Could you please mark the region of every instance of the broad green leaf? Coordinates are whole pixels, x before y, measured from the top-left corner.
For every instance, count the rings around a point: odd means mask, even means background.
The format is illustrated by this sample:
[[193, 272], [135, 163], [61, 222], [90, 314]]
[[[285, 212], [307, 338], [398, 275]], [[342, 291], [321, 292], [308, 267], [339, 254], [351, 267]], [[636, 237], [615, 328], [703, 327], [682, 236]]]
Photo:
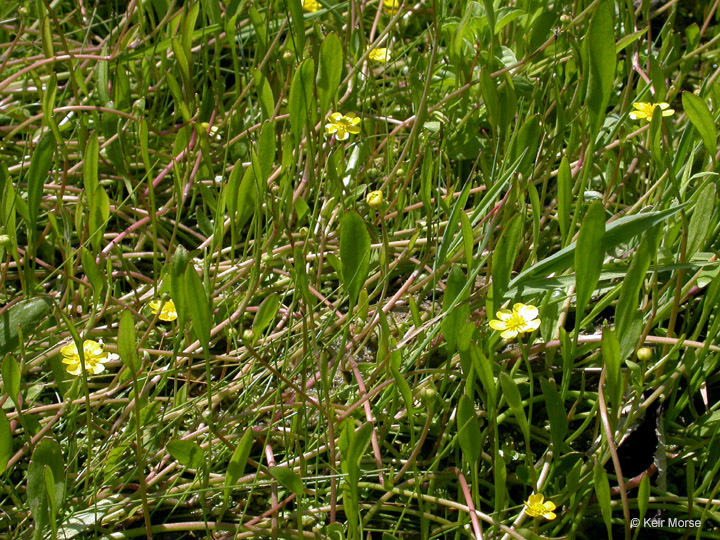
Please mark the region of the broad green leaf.
[[[606, 252], [631, 239], [657, 224], [661, 223], [671, 216], [677, 213], [690, 203], [685, 203], [660, 211], [622, 217], [606, 226], [605, 233], [604, 251]], [[560, 272], [571, 266], [577, 244], [574, 242], [529, 268], [514, 278], [509, 285], [509, 292], [514, 293], [513, 288], [521, 289], [522, 285], [534, 277]]]
[[485, 102], [488, 119], [494, 131], [498, 129], [498, 120], [499, 102], [496, 84], [489, 72], [488, 69], [482, 69], [480, 80], [480, 86], [484, 102]]
[[238, 443], [231, 457], [226, 471], [224, 497], [224, 503], [227, 504], [230, 492], [230, 487], [235, 485], [237, 481], [244, 473], [248, 458], [249, 457], [253, 441], [253, 432], [251, 428], [248, 428]]
[[516, 419], [521, 430], [526, 439], [529, 438], [529, 428], [524, 409], [522, 405], [522, 398], [518, 386], [511, 376], [506, 372], [502, 371], [500, 374], [500, 380], [503, 392], [503, 396], [507, 402], [513, 414]]
[[364, 285], [369, 270], [370, 248], [370, 237], [364, 220], [357, 212], [349, 211], [343, 216], [341, 228], [340, 247], [341, 276], [344, 287], [349, 296], [349, 301], [351, 308], [355, 306], [360, 290]]
[[172, 440], [167, 445], [167, 450], [174, 459], [184, 466], [193, 469], [197, 469], [201, 468], [204, 462], [204, 454], [202, 449], [199, 445], [192, 441], [186, 440]]
[[687, 91], [682, 93], [682, 103], [686, 114], [701, 136], [706, 149], [713, 160], [717, 150], [717, 132], [713, 118], [707, 105], [701, 98]]
[[469, 296], [469, 290], [463, 291], [467, 282], [467, 278], [461, 269], [457, 266], [453, 266], [447, 281], [443, 299], [443, 311], [445, 314], [441, 326], [444, 337], [447, 344], [447, 351], [448, 355], [452, 355], [455, 351], [457, 342], [462, 328], [470, 314], [470, 307], [468, 302], [466, 302]]
[[615, 52], [618, 54], [625, 48], [643, 36], [647, 32], [648, 26], [637, 31], [622, 37], [616, 44]]
[[226, 203], [229, 216], [233, 219], [238, 206], [238, 194], [243, 176], [242, 174], [243, 170], [241, 161], [237, 161], [233, 167], [228, 178], [226, 189], [227, 193]]
[[575, 251], [576, 301], [576, 330], [578, 330], [586, 307], [599, 280], [604, 259], [605, 215], [605, 211], [601, 201], [596, 201], [589, 209], [581, 226], [577, 242], [577, 247]]
[[471, 342], [469, 350], [475, 371], [479, 378], [485, 393], [484, 401], [489, 416], [494, 418], [497, 405], [497, 390], [491, 362], [482, 352], [479, 346], [475, 343]]
[[44, 470], [46, 466], [52, 470], [54, 486], [54, 504], [56, 508], [60, 507], [63, 501], [64, 495], [65, 478], [62, 454], [60, 447], [53, 439], [45, 438], [38, 444], [33, 452], [27, 471], [27, 499], [31, 515], [35, 524], [34, 531], [34, 539], [39, 540], [45, 537], [45, 530], [49, 522], [50, 503], [46, 483]]
[[517, 213], [510, 220], [507, 226], [500, 237], [493, 252], [492, 259], [493, 298], [501, 299], [507, 289], [508, 284], [510, 280], [512, 269], [516, 260], [523, 232], [523, 221], [521, 213]]
[[482, 448], [481, 444], [482, 436], [480, 425], [476, 415], [472, 400], [464, 393], [460, 398], [457, 411], [458, 437], [460, 446], [468, 462], [474, 466], [477, 462], [480, 456]]
[[33, 332], [47, 316], [52, 307], [52, 303], [49, 298], [41, 297], [31, 299], [19, 302], [8, 309], [0, 316], [0, 356], [13, 351], [18, 345], [18, 326], [20, 327], [23, 336], [27, 336]]
[[[255, 167], [251, 166], [246, 169], [238, 188], [236, 202], [236, 206], [237, 214], [234, 221], [234, 225], [237, 230], [241, 230], [249, 219], [253, 216], [257, 209], [257, 188], [254, 171]], [[230, 197], [228, 197], [228, 205], [229, 207]]]
[[598, 5], [589, 26], [587, 39], [589, 48], [588, 53], [588, 68], [589, 77], [586, 101], [590, 115], [590, 125], [593, 136], [597, 133], [605, 117], [605, 113], [612, 89], [615, 74], [616, 62], [615, 44], [612, 13], [607, 0], [603, 0]]
[[1, 370], [3, 387], [3, 391], [8, 394], [18, 410], [20, 410], [20, 406], [18, 397], [20, 392], [21, 374], [18, 363], [12, 355], [8, 355], [3, 361]]
[[303, 129], [306, 123], [308, 116], [308, 111], [314, 107], [313, 87], [314, 85], [314, 63], [312, 59], [306, 59], [297, 68], [293, 77], [290, 89], [288, 104], [290, 125], [293, 138], [296, 144], [300, 144]]
[[273, 122], [265, 122], [262, 127], [258, 141], [257, 150], [257, 155], [259, 167], [261, 171], [261, 183], [266, 183], [272, 169], [276, 154], [276, 139], [275, 126]]
[[102, 186], [98, 184], [92, 197], [93, 201], [93, 205], [89, 209], [88, 216], [88, 222], [91, 244], [94, 252], [100, 251], [104, 233], [109, 215], [109, 197]]
[[[642, 478], [640, 484], [637, 497], [639, 518], [642, 522], [647, 511], [649, 503], [650, 487], [650, 475], [646, 474]], [[688, 459], [688, 464], [690, 461]]]
[[268, 471], [270, 475], [283, 485], [287, 489], [299, 497], [304, 493], [304, 486], [301, 477], [291, 469], [286, 467], [269, 467]]
[[189, 264], [185, 271], [185, 297], [187, 300], [187, 306], [191, 319], [192, 327], [196, 337], [200, 342], [205, 352], [209, 353], [210, 347], [209, 343], [212, 324], [212, 316], [211, 307], [204, 286], [200, 277], [195, 270], [192, 264]]
[[255, 90], [258, 96], [258, 100], [264, 119], [267, 120], [271, 119], [273, 115], [275, 106], [275, 100], [272, 89], [267, 79], [261, 71], [257, 70], [253, 74]]
[[170, 285], [171, 297], [178, 313], [178, 325], [183, 328], [187, 315], [187, 303], [185, 289], [185, 272], [189, 262], [189, 255], [186, 249], [180, 244], [176, 249], [171, 262], [170, 279]]
[[263, 300], [257, 312], [253, 321], [253, 333], [256, 339], [261, 336], [270, 323], [274, 321], [279, 307], [280, 301], [278, 293], [273, 293]]
[[536, 159], [540, 140], [540, 123], [537, 115], [533, 115], [526, 119], [513, 142], [512, 162], [520, 160], [518, 171], [522, 174], [528, 176], [531, 172]]
[[565, 437], [568, 431], [568, 423], [567, 414], [563, 403], [555, 384], [542, 377], [540, 379], [541, 386], [550, 424], [550, 434], [553, 445], [553, 454], [559, 456], [564, 445]]
[[328, 110], [337, 92], [341, 79], [343, 64], [343, 49], [342, 44], [339, 38], [336, 34], [331, 32], [325, 38], [320, 46], [317, 79], [317, 85], [321, 116], [324, 117]]
[[43, 471], [44, 481], [48, 503], [49, 503], [49, 521], [51, 525], [52, 535], [53, 540], [57, 537], [57, 523], [56, 519], [57, 513], [57, 505], [55, 499], [55, 482], [52, 470], [48, 465], [43, 465]]
[[46, 133], [41, 139], [31, 158], [29, 170], [27, 178], [28, 188], [28, 211], [30, 219], [29, 229], [30, 237], [34, 239], [35, 231], [39, 215], [43, 191], [44, 184], [49, 182], [48, 174], [52, 164], [53, 157], [56, 147], [56, 142], [53, 133]]
[[87, 248], [83, 247], [81, 249], [81, 259], [84, 271], [93, 290], [93, 301], [96, 305], [98, 304], [105, 285], [105, 281], [93, 256]]
[[612, 518], [612, 512], [610, 492], [609, 482], [605, 470], [599, 462], [596, 462], [594, 468], [593, 473], [595, 490], [603, 519], [607, 529], [609, 539], [612, 540], [612, 526], [611, 522]]
[[297, 60], [301, 59], [304, 49], [306, 29], [302, 4], [302, 0], [286, 0], [285, 6], [286, 4], [292, 25], [292, 37]]
[[639, 312], [639, 295], [645, 276], [656, 250], [658, 233], [657, 229], [650, 229], [643, 239], [629, 267], [622, 286], [615, 312], [615, 328], [621, 344], [621, 359], [626, 358], [634, 348], [635, 344], [628, 343], [624, 335], [638, 323], [634, 320], [642, 316]]
[[620, 345], [614, 331], [608, 327], [604, 327], [602, 331], [602, 339], [601, 348], [603, 361], [606, 372], [606, 395], [610, 404], [614, 409], [614, 417], [617, 417], [622, 406], [622, 393], [623, 395], [620, 349]]
[[0, 474], [4, 473], [8, 462], [12, 455], [12, 440], [13, 442], [12, 434], [9, 422], [5, 413], [1, 408], [0, 411]]
[[93, 206], [93, 196], [98, 185], [98, 170], [99, 148], [97, 133], [93, 132], [89, 137], [85, 149], [83, 157], [83, 178], [85, 194], [88, 199], [89, 206]]
[[695, 206], [689, 222], [686, 252], [686, 260], [690, 260], [698, 250], [703, 248], [709, 233], [714, 229], [714, 225], [711, 221], [717, 202], [717, 191], [714, 183], [709, 183], [697, 195]]
[[132, 373], [136, 373], [138, 369], [139, 365], [137, 354], [137, 346], [135, 334], [134, 320], [130, 311], [125, 310], [121, 316], [118, 332], [118, 351], [122, 361]]

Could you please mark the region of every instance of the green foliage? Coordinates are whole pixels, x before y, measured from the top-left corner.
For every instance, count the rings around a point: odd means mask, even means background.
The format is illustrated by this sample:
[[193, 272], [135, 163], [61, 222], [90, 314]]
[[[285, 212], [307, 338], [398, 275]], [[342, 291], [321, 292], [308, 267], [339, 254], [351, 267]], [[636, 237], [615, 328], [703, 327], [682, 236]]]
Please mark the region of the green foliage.
[[[488, 0], [390, 5], [301, 0], [93, 3], [0, 1], [0, 97], [0, 302], [0, 537], [271, 536], [281, 538], [458, 538], [476, 534], [468, 508], [472, 502], [484, 538], [587, 538], [649, 535], [625, 522], [628, 515], [703, 519], [691, 536], [707, 540], [717, 533], [717, 395], [720, 342], [720, 214], [716, 127], [720, 98], [716, 73], [719, 20], [703, 2], [496, 2]], [[69, 375], [60, 349], [89, 340], [103, 344], [102, 367]], [[325, 135], [332, 112], [355, 113], [362, 129], [344, 139]], [[519, 517], [526, 500], [538, 492], [557, 505], [557, 519]], [[631, 451], [622, 443], [646, 419], [659, 434], [657, 447]], [[611, 455], [618, 452], [626, 481], [646, 473], [623, 507]], [[178, 318], [151, 315], [152, 300], [174, 304]], [[656, 475], [633, 469], [634, 460], [659, 465]], [[380, 190], [383, 204], [368, 206], [367, 195]], [[666, 526], [658, 535], [677, 536], [687, 532]]]

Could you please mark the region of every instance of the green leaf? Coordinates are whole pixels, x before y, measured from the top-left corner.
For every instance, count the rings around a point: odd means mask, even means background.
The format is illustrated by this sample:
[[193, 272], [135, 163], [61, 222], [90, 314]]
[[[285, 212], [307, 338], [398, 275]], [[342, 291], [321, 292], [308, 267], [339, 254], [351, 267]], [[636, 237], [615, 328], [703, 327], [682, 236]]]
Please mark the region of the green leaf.
[[607, 529], [609, 539], [612, 540], [612, 526], [611, 522], [612, 516], [612, 512], [609, 482], [604, 469], [600, 463], [596, 461], [593, 472], [594, 482], [596, 495], [600, 506], [603, 519]]
[[532, 167], [537, 157], [538, 148], [541, 137], [540, 134], [540, 123], [537, 115], [532, 115], [523, 124], [513, 141], [511, 163], [520, 160], [518, 171], [527, 177], [532, 171]]
[[615, 43], [612, 13], [607, 1], [602, 1], [597, 7], [589, 26], [588, 35], [589, 52], [588, 50], [589, 77], [586, 101], [590, 115], [591, 134], [596, 134], [602, 124], [612, 88], [615, 75], [616, 63]]
[[446, 257], [455, 238], [459, 220], [458, 214], [463, 211], [469, 195], [471, 186], [471, 182], [467, 182], [461, 194], [457, 199], [451, 211], [448, 222], [435, 258], [433, 268], [436, 272], [444, 263]]
[[341, 79], [343, 64], [343, 51], [342, 44], [339, 38], [336, 34], [331, 32], [326, 37], [320, 46], [317, 79], [317, 84], [320, 109], [320, 113], [323, 118], [328, 111], [330, 105], [337, 92]]
[[497, 390], [491, 362], [482, 352], [479, 346], [472, 341], [469, 349], [473, 366], [480, 380], [485, 393], [484, 400], [487, 411], [489, 416], [494, 418], [497, 406]]
[[121, 318], [118, 331], [118, 352], [123, 362], [132, 373], [136, 373], [139, 366], [139, 362], [137, 356], [137, 346], [135, 334], [134, 320], [131, 312], [124, 310]]
[[188, 440], [172, 440], [167, 445], [167, 449], [171, 456], [182, 465], [188, 468], [195, 469], [199, 469], [203, 465], [204, 459], [203, 449], [197, 444]]
[[92, 197], [98, 185], [98, 170], [99, 148], [97, 133], [93, 132], [88, 139], [83, 156], [83, 178], [85, 194], [88, 199], [89, 206], [92, 207], [93, 203]]
[[413, 415], [414, 410], [413, 404], [414, 402], [411, 390], [408, 383], [398, 369], [394, 366], [390, 366], [390, 371], [396, 386], [402, 397], [406, 407], [409, 416]]
[[18, 325], [20, 328], [24, 337], [26, 337], [34, 331], [47, 316], [52, 307], [52, 303], [50, 299], [43, 297], [39, 297], [19, 302], [8, 309], [0, 316], [0, 356], [13, 351], [18, 347]]
[[516, 213], [510, 220], [506, 228], [503, 232], [498, 241], [492, 256], [493, 298], [501, 299], [506, 291], [517, 256], [523, 231], [523, 217], [520, 213]]
[[550, 424], [550, 434], [553, 445], [553, 454], [559, 456], [564, 444], [565, 438], [568, 431], [568, 423], [567, 414], [561, 397], [555, 385], [543, 377], [540, 377], [541, 386]]
[[300, 64], [296, 70], [291, 84], [289, 96], [289, 120], [294, 141], [297, 145], [301, 140], [302, 132], [307, 120], [308, 112], [314, 107], [313, 88], [314, 63], [312, 59], [307, 59]]
[[475, 413], [474, 405], [471, 399], [464, 393], [460, 398], [457, 411], [458, 435], [459, 443], [465, 457], [470, 464], [474, 466], [477, 462], [480, 456], [482, 448], [481, 444], [482, 436], [480, 424]]
[[620, 345], [614, 331], [608, 327], [604, 327], [602, 331], [602, 339], [601, 348], [603, 361], [606, 372], [606, 394], [612, 407], [614, 407], [615, 415], [617, 417], [622, 406], [622, 396], [623, 392], [622, 383], [621, 360], [620, 353]]
[[185, 273], [185, 296], [192, 324], [192, 328], [196, 337], [200, 342], [205, 352], [209, 354], [210, 348], [209, 342], [212, 323], [212, 316], [211, 309], [204, 286], [200, 277], [195, 270], [192, 264], [188, 264]]
[[12, 440], [13, 442], [12, 434], [9, 422], [5, 413], [1, 408], [0, 411], [0, 474], [4, 473], [8, 462], [12, 455]]
[[575, 252], [576, 300], [576, 331], [578, 331], [586, 307], [599, 280], [604, 259], [605, 215], [605, 211], [601, 201], [596, 201], [589, 209], [581, 226], [577, 242], [577, 248]]
[[262, 301], [253, 321], [253, 332], [255, 339], [261, 336], [270, 323], [274, 321], [279, 307], [280, 301], [278, 293], [273, 293]]
[[265, 122], [262, 127], [257, 146], [257, 154], [259, 165], [261, 172], [261, 183], [266, 183], [271, 172], [276, 155], [276, 139], [275, 126], [273, 122]]
[[4, 392], [8, 394], [19, 412], [20, 409], [19, 398], [21, 378], [21, 374], [18, 363], [12, 355], [8, 355], [2, 363], [2, 371], [1, 369], [3, 388]]
[[[257, 188], [255, 179], [254, 168], [251, 166], [246, 169], [238, 188], [235, 206], [237, 213], [234, 221], [234, 225], [237, 230], [241, 230], [249, 219], [254, 215], [257, 209]], [[228, 207], [230, 207], [230, 197], [228, 197]]]
[[301, 477], [291, 469], [286, 467], [269, 467], [268, 471], [270, 475], [283, 485], [287, 489], [299, 497], [304, 493], [304, 486]]
[[642, 478], [640, 484], [637, 497], [639, 518], [642, 521], [647, 511], [649, 503], [650, 487], [650, 475], [646, 474]]
[[562, 245], [567, 244], [570, 219], [570, 210], [572, 198], [572, 177], [568, 159], [564, 155], [560, 165], [557, 178], [558, 184], [558, 222], [561, 233]]
[[31, 158], [29, 170], [27, 178], [28, 188], [28, 208], [30, 220], [30, 237], [34, 239], [35, 231], [39, 214], [44, 184], [49, 181], [48, 174], [52, 164], [53, 155], [56, 148], [56, 142], [53, 133], [46, 133], [39, 142]]
[[467, 282], [467, 278], [463, 272], [458, 266], [454, 266], [447, 281], [443, 299], [443, 307], [444, 317], [441, 326], [444, 338], [447, 344], [447, 349], [448, 355], [452, 355], [455, 351], [460, 332], [465, 322], [469, 316], [470, 310], [469, 303], [465, 301], [469, 296], [469, 290], [463, 291]]
[[717, 133], [712, 115], [709, 110], [707, 104], [699, 97], [687, 91], [682, 93], [682, 103], [686, 114], [693, 125], [701, 135], [705, 147], [713, 161], [717, 150]]
[[637, 31], [622, 37], [616, 44], [615, 52], [618, 54], [625, 48], [643, 36], [647, 32], [648, 26]]
[[83, 269], [93, 290], [93, 302], [97, 305], [105, 285], [105, 281], [93, 256], [87, 248], [83, 247], [81, 249], [81, 258]]
[[305, 39], [305, 32], [306, 32], [304, 16], [301, 0], [286, 0], [286, 4], [291, 21], [293, 30], [292, 34], [294, 42], [294, 51], [296, 51], [296, 58], [301, 60], [304, 49]]
[[364, 285], [369, 270], [370, 248], [370, 237], [363, 219], [356, 211], [348, 211], [342, 219], [340, 244], [341, 276], [343, 284], [349, 296], [349, 303], [351, 308], [355, 306], [360, 290]]
[[[631, 240], [631, 239], [657, 224], [661, 223], [671, 216], [677, 213], [690, 203], [685, 203], [660, 211], [621, 217], [605, 227], [605, 241], [603, 247], [605, 252]], [[573, 242], [564, 248], [529, 268], [514, 278], [510, 283], [506, 297], [514, 296], [519, 293], [512, 288], [520, 289], [524, 283], [535, 277], [552, 273], [558, 273], [568, 268], [572, 263], [577, 243]]]
[[227, 504], [230, 492], [230, 487], [235, 485], [237, 481], [244, 473], [248, 458], [249, 457], [253, 441], [253, 432], [251, 428], [248, 428], [238, 443], [231, 457], [226, 471], [224, 497], [224, 503]]
[[98, 252], [100, 251], [104, 233], [109, 215], [109, 197], [102, 186], [98, 184], [92, 197], [93, 201], [93, 205], [89, 208], [88, 217], [88, 222], [91, 244], [93, 251]]
[[522, 405], [522, 398], [517, 384], [509, 374], [504, 371], [500, 373], [500, 380], [503, 392], [503, 395], [516, 419], [521, 430], [526, 439], [529, 439], [529, 428], [524, 409]]
[[711, 222], [717, 199], [717, 195], [716, 188], [714, 183], [709, 183], [697, 194], [696, 199], [695, 207], [689, 222], [688, 231], [688, 236], [685, 259], [689, 261], [698, 250], [703, 248], [710, 232], [714, 229], [714, 224]]
[[39, 540], [45, 537], [44, 532], [49, 522], [50, 503], [44, 472], [46, 465], [52, 471], [54, 484], [53, 495], [53, 503], [56, 508], [60, 507], [63, 501], [64, 495], [65, 478], [61, 448], [53, 439], [45, 438], [36, 446], [27, 469], [27, 499], [31, 515], [35, 523], [34, 538]]
[[180, 244], [176, 249], [171, 262], [170, 279], [170, 285], [171, 297], [178, 313], [178, 323], [180, 327], [184, 326], [187, 315], [187, 305], [185, 289], [185, 272], [189, 262], [189, 255], [186, 249]]
[[656, 229], [651, 229], [644, 237], [629, 267], [622, 286], [615, 312], [615, 328], [621, 344], [621, 359], [625, 359], [636, 345], [626, 340], [625, 336], [633, 326], [637, 326], [635, 319], [641, 317], [639, 310], [639, 294], [647, 271], [656, 250], [658, 233]]

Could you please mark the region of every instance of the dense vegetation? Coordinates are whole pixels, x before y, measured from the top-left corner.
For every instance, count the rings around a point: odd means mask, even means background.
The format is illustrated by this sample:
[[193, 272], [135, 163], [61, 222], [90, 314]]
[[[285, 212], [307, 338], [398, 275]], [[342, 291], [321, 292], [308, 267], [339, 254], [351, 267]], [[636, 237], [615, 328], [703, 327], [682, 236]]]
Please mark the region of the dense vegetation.
[[6, 0], [0, 3], [0, 361], [0, 538], [353, 538], [720, 538], [720, 374], [720, 289], [717, 119], [720, 111], [718, 1], [485, 1], [173, 0], [95, 1]]

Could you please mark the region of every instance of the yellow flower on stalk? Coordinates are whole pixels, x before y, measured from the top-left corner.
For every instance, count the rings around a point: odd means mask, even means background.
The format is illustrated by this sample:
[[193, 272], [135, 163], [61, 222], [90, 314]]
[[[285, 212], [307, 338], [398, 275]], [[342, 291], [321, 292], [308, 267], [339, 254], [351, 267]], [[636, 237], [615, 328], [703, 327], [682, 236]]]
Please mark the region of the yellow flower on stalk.
[[325, 126], [325, 131], [326, 135], [330, 135], [335, 134], [338, 140], [346, 140], [349, 136], [349, 134], [356, 134], [360, 133], [360, 126], [359, 126], [361, 119], [351, 112], [346, 115], [338, 112], [330, 114], [329, 121]]
[[384, 11], [388, 14], [392, 16], [396, 14], [399, 10], [401, 1], [399, 0], [383, 0]]
[[526, 514], [532, 517], [543, 517], [549, 520], [555, 520], [556, 514], [552, 511], [556, 509], [556, 505], [551, 501], [544, 501], [544, 496], [541, 494], [535, 494], [530, 496], [528, 501], [525, 502]]
[[664, 117], [671, 116], [675, 111], [669, 108], [671, 106], [667, 103], [663, 102], [656, 104], [644, 102], [638, 102], [633, 104], [634, 109], [629, 115], [632, 120], [645, 120], [649, 122], [652, 120], [654, 110], [659, 106]]
[[321, 7], [321, 5], [315, 0], [302, 0], [302, 5], [303, 9], [309, 12], [314, 12], [318, 11]]
[[153, 314], [159, 314], [158, 318], [162, 321], [173, 321], [177, 319], [177, 314], [175, 305], [173, 300], [168, 300], [161, 306], [160, 300], [154, 300], [149, 302], [149, 306]]
[[391, 56], [390, 52], [388, 48], [375, 48], [370, 51], [369, 55], [369, 59], [375, 62], [381, 63], [385, 63], [389, 61]]
[[372, 208], [377, 208], [382, 204], [383, 200], [383, 195], [382, 191], [379, 190], [370, 192], [367, 196], [366, 199], [367, 204]]
[[537, 318], [539, 314], [538, 310], [535, 306], [516, 303], [513, 307], [512, 311], [504, 309], [497, 311], [497, 319], [489, 321], [490, 327], [495, 330], [502, 331], [501, 337], [505, 339], [510, 339], [514, 338], [520, 334], [536, 330], [540, 325], [540, 320]]
[[[83, 345], [84, 366], [87, 372], [91, 374], [99, 374], [105, 370], [104, 364], [111, 360], [115, 360], [120, 357], [116, 354], [104, 351], [102, 340], [98, 342], [91, 340], [84, 340]], [[82, 374], [81, 359], [76, 344], [73, 342], [61, 348], [60, 351], [63, 357], [62, 363], [67, 364], [66, 369], [69, 374], [76, 376]]]

